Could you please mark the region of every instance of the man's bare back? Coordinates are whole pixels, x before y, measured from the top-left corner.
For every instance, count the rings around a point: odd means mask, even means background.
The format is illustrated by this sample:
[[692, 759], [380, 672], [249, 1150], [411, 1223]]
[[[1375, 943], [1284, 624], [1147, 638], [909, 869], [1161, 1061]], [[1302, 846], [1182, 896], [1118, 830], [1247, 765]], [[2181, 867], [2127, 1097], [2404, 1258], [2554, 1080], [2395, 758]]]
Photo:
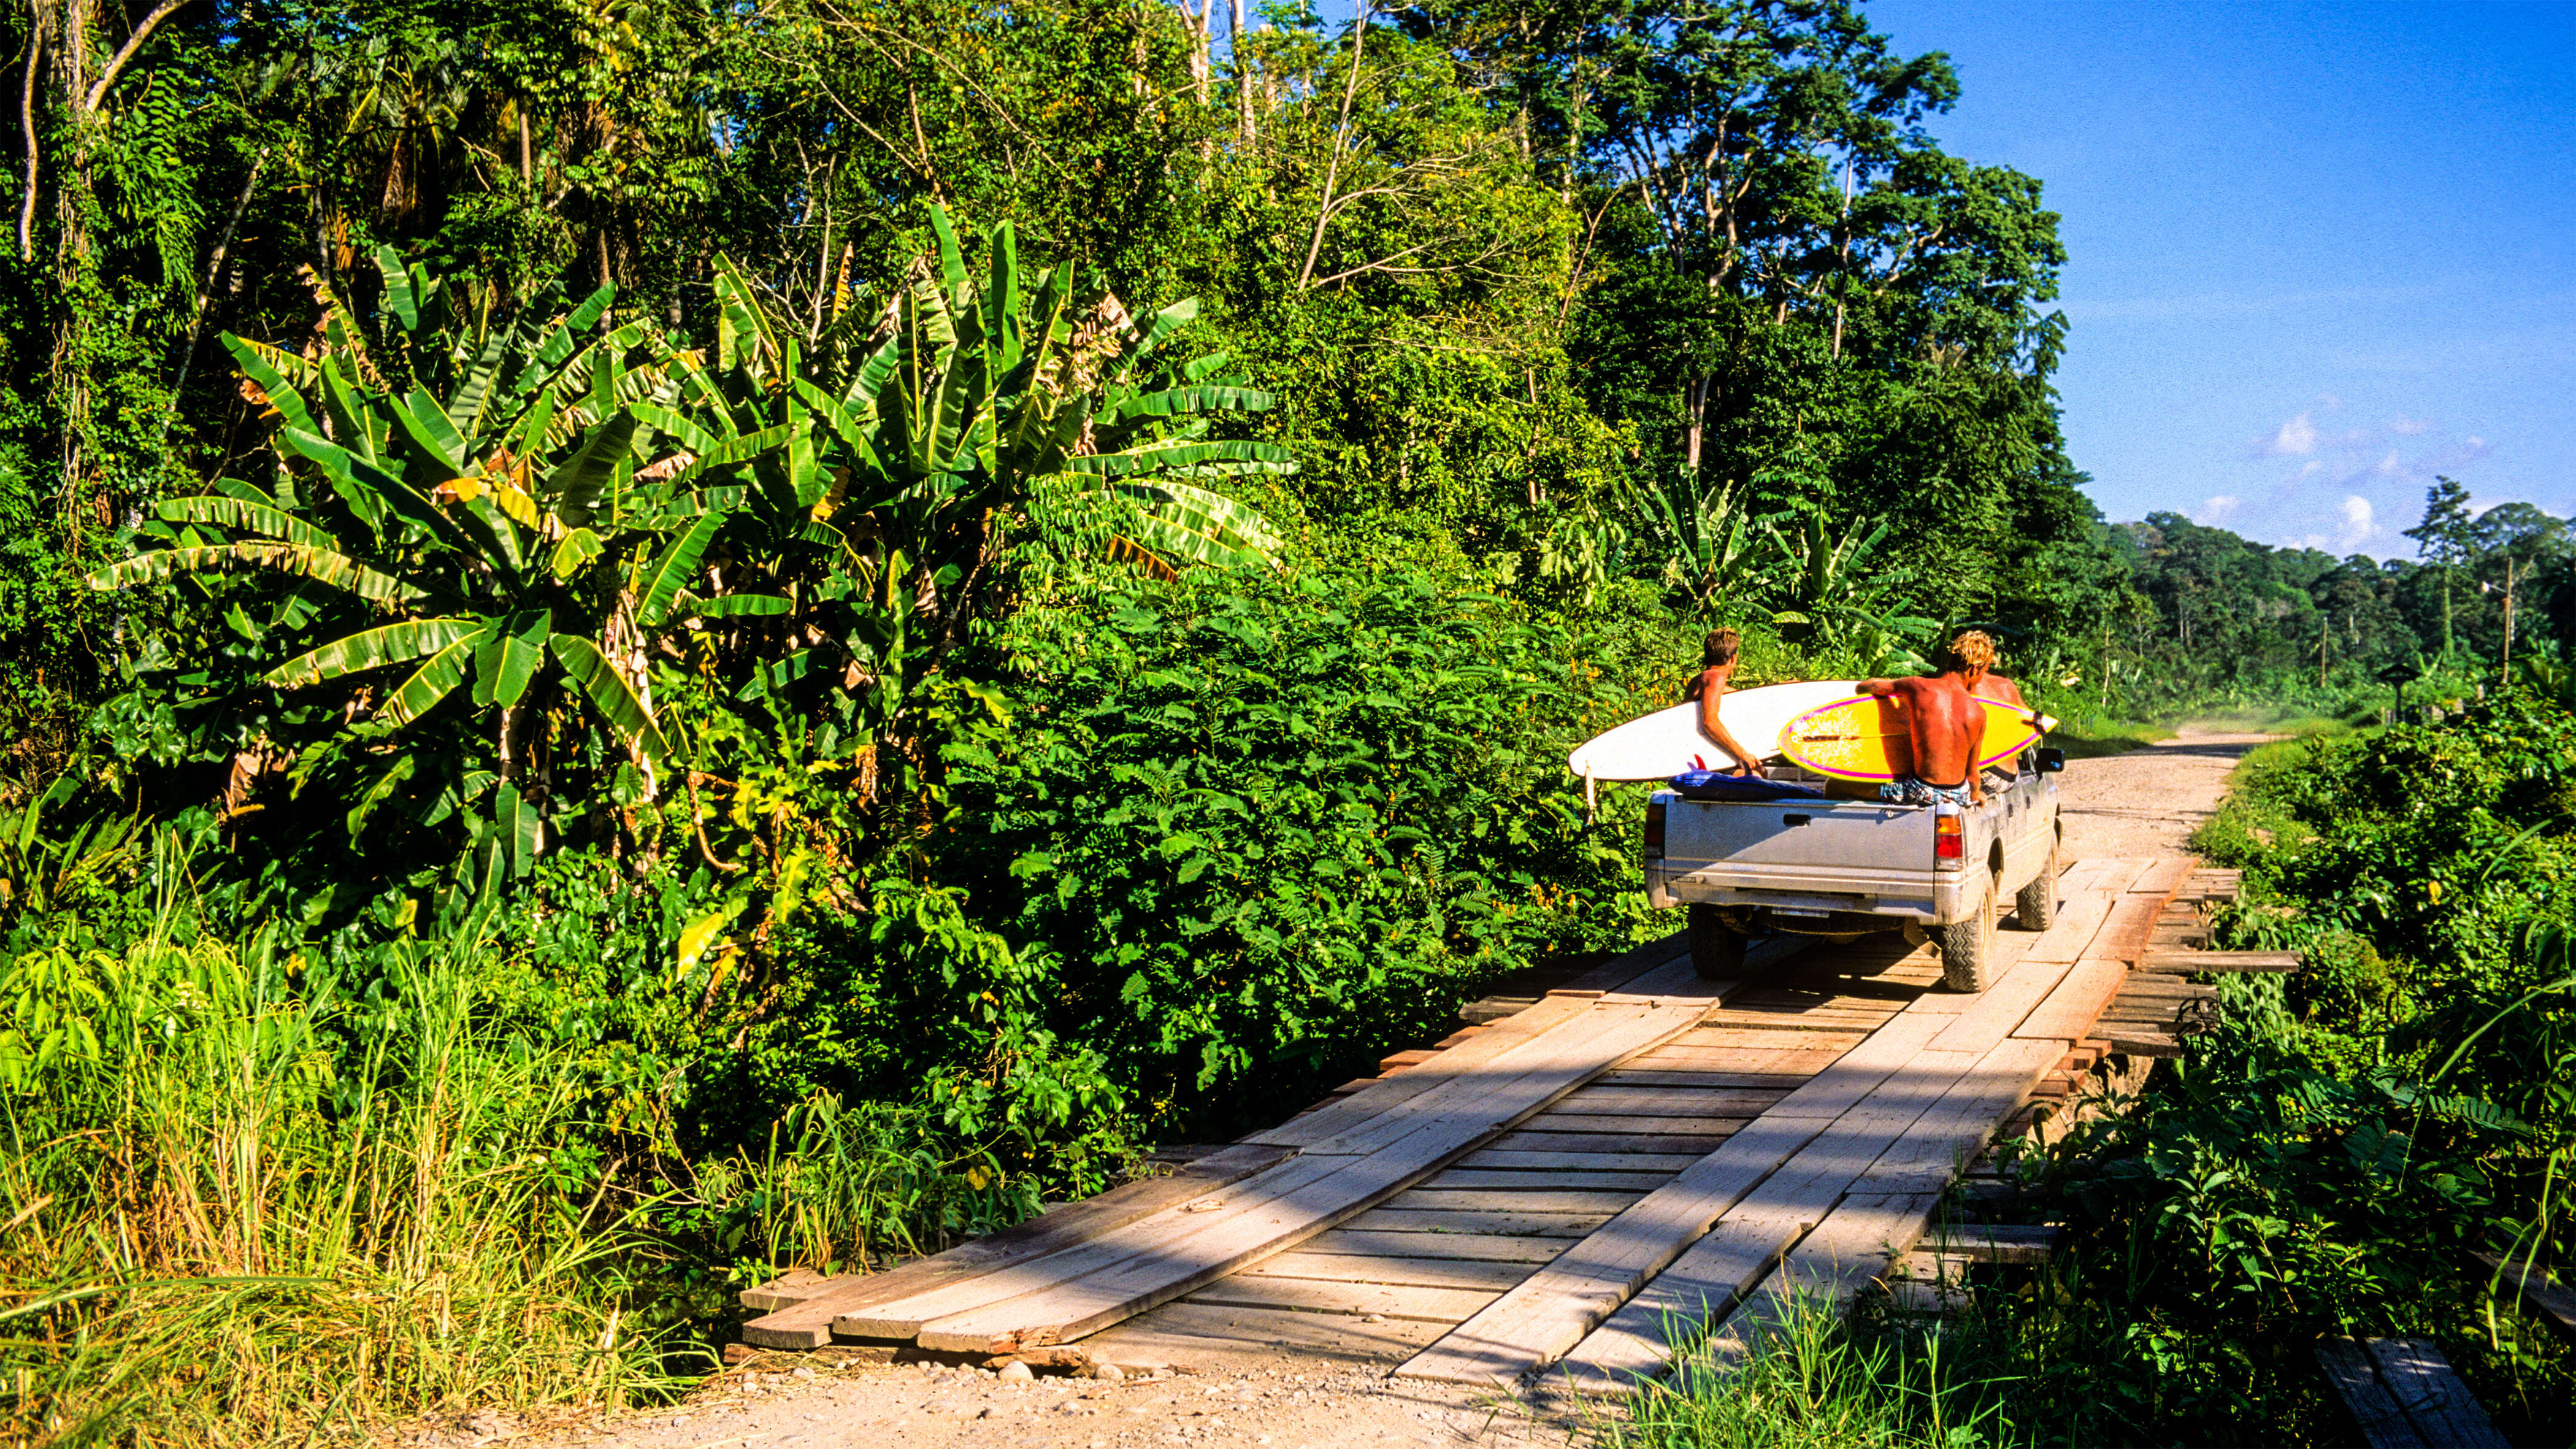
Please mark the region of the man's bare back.
[[1938, 788], [1955, 789], [1965, 783], [1972, 800], [1983, 801], [1982, 783], [1972, 766], [1983, 735], [1984, 711], [1959, 673], [1947, 672], [1928, 678], [1878, 679], [1861, 683], [1863, 693], [1889, 699], [1898, 706], [1906, 723], [1913, 777]]

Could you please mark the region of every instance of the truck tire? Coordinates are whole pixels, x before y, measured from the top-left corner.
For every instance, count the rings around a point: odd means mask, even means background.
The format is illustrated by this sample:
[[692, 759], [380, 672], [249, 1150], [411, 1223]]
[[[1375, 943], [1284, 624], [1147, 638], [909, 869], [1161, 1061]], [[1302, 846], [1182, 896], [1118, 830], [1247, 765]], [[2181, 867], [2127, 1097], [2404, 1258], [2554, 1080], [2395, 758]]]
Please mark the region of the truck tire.
[[1747, 938], [1729, 927], [1716, 906], [1692, 904], [1687, 906], [1687, 943], [1696, 974], [1703, 979], [1739, 978], [1744, 973]]
[[1997, 907], [1997, 884], [1993, 874], [1986, 874], [1978, 905], [1968, 919], [1936, 927], [1932, 933], [1942, 959], [1944, 983], [1955, 991], [1978, 993], [1991, 986], [1995, 973], [1995, 942]]
[[2015, 915], [2020, 928], [2027, 931], [2045, 931], [2055, 922], [2061, 846], [2052, 833], [2050, 853], [2041, 874], [2022, 886], [2016, 896]]

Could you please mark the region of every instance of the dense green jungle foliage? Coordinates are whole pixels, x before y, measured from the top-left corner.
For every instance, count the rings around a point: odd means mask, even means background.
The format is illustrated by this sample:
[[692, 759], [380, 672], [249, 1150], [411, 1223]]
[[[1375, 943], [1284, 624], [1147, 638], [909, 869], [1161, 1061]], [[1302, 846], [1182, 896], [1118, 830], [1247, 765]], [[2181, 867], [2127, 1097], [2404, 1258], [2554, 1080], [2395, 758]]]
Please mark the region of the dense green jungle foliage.
[[1958, 90], [1943, 56], [1899, 56], [1845, 0], [1507, 11], [1436, 0], [1333, 27], [1279, 5], [1244, 23], [1128, 0], [701, 7], [680, 0], [34, 3], [5, 22], [29, 148], [0, 279], [0, 1089], [11, 1148], [0, 1190], [0, 1398], [12, 1441], [253, 1442], [475, 1404], [611, 1404], [696, 1375], [746, 1281], [928, 1248], [1121, 1178], [1146, 1148], [1258, 1122], [1443, 1023], [1499, 972], [1655, 931], [1629, 864], [1636, 792], [1610, 792], [1595, 825], [1557, 762], [1575, 740], [1672, 698], [1708, 625], [1746, 630], [1745, 683], [1905, 669], [1950, 625], [1988, 626], [2037, 700], [2078, 725], [2208, 708], [2376, 709], [2380, 667], [2439, 655], [2435, 694], [2463, 694], [2488, 659], [2556, 659], [2571, 554], [2557, 520], [2436, 489], [2417, 564], [2272, 549], [2170, 515], [2106, 524], [2057, 432], [2056, 222], [2035, 178], [1948, 155], [1929, 128]]

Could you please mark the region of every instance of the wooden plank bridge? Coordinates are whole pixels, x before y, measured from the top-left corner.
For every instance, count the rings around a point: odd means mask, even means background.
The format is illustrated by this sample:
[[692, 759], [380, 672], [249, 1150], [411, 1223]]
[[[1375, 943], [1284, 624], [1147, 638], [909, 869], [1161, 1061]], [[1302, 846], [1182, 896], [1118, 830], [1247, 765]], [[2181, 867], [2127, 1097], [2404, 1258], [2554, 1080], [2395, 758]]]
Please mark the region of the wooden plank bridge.
[[790, 1277], [747, 1293], [746, 1344], [773, 1350], [857, 1344], [995, 1363], [1205, 1366], [1278, 1356], [1391, 1368], [1400, 1378], [1516, 1388], [1536, 1383], [1616, 1394], [1670, 1372], [1679, 1355], [1724, 1358], [1792, 1291], [1841, 1299], [1882, 1278], [1918, 1243], [1948, 1188], [2003, 1128], [2026, 1128], [2108, 1058], [2169, 1056], [2212, 992], [2179, 972], [2285, 968], [2288, 958], [2201, 954], [2200, 904], [2233, 894], [2235, 877], [2177, 858], [2078, 861], [2061, 875], [2061, 909], [2047, 931], [1997, 933], [2003, 971], [1983, 995], [1946, 992], [1932, 952], [1887, 935], [1845, 946], [1778, 939], [1755, 949], [1742, 980], [1702, 981], [1673, 936], [1528, 998], [1489, 1001], [1462, 1013], [1473, 1025], [1272, 1129], [1185, 1157], [1176, 1171], [1055, 1209], [1028, 1223], [877, 1275]]

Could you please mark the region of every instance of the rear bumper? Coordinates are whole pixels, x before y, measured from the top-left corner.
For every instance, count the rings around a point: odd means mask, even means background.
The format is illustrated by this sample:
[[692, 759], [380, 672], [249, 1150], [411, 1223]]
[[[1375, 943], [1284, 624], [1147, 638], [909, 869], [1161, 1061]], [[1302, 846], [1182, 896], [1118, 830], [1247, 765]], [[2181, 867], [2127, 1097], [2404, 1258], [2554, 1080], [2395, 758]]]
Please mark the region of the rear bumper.
[[1929, 926], [1965, 920], [1978, 907], [1984, 882], [1982, 871], [1872, 870], [1844, 866], [1748, 865], [1736, 863], [1699, 864], [1650, 860], [1644, 874], [1650, 904], [1660, 909], [1688, 903], [1764, 910], [1784, 929], [1797, 930], [1802, 921], [1813, 921], [1816, 928], [1857, 915], [1882, 918], [1890, 928], [1909, 922]]

